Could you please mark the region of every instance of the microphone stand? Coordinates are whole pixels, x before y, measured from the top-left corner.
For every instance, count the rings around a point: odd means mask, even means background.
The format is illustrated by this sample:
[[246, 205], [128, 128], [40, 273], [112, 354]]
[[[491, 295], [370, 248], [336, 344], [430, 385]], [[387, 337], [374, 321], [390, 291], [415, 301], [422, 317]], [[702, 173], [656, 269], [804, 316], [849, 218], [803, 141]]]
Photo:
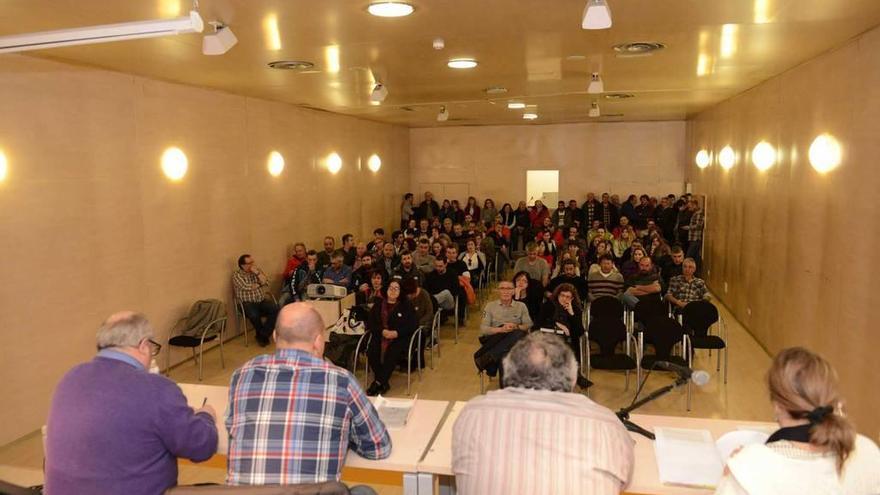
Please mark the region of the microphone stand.
[[636, 409], [668, 393], [676, 388], [685, 384], [689, 381], [689, 378], [683, 377], [679, 377], [674, 383], [663, 387], [655, 391], [627, 407], [620, 409], [616, 414], [628, 431], [634, 432], [642, 435], [652, 440], [655, 440], [655, 435], [651, 432], [630, 421], [629, 414]]

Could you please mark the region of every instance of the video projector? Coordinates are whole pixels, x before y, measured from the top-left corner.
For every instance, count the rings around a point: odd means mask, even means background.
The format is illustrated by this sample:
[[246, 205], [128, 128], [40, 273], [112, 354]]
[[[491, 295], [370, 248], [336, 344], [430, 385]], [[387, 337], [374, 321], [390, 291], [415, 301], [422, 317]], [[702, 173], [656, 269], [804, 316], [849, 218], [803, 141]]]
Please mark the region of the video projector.
[[311, 284], [307, 286], [306, 294], [309, 299], [339, 299], [344, 298], [347, 294], [347, 289], [341, 286], [330, 284]]

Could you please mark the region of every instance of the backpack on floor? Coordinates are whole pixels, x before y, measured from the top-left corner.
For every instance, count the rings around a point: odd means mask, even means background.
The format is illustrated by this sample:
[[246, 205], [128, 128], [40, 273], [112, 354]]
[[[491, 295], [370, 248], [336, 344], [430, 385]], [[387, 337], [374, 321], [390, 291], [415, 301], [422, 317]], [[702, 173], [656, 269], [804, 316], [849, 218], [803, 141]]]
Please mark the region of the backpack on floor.
[[366, 331], [366, 321], [368, 314], [368, 310], [366, 306], [357, 305], [345, 310], [332, 328], [329, 337], [329, 341], [325, 346], [324, 356], [338, 366], [353, 370], [353, 361], [358, 342]]

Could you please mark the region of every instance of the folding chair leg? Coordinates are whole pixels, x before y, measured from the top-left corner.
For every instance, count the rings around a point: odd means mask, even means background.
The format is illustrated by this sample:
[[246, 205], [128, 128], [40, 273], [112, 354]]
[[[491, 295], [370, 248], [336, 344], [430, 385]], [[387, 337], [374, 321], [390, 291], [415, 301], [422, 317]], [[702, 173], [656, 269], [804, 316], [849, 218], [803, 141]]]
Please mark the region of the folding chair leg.
[[221, 368], [225, 370], [225, 362], [223, 350], [223, 332], [220, 332], [220, 336], [219, 337], [220, 343], [219, 348], [220, 346], [220, 352]]
[[728, 370], [728, 348], [729, 347], [725, 346], [724, 351], [724, 383], [727, 384]]
[[418, 375], [419, 381], [421, 381], [422, 375], [422, 364], [421, 360], [423, 351], [422, 340], [422, 335], [420, 331], [418, 338], [417, 360], [418, 370]]
[[721, 367], [721, 353], [720, 349], [718, 353], [717, 351], [717, 357], [716, 372], [719, 372]]
[[203, 354], [203, 345], [199, 346], [198, 368], [198, 380], [201, 382], [203, 378], [202, 374]]
[[479, 374], [480, 388], [480, 393], [483, 394], [485, 393], [484, 378], [484, 372], [480, 370]]

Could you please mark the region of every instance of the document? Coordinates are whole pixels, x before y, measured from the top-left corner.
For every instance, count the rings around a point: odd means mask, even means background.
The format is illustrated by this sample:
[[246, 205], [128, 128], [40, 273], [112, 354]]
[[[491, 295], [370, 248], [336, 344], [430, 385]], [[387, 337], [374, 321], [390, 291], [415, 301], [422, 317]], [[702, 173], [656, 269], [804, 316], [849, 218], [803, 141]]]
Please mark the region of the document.
[[387, 428], [396, 429], [405, 427], [411, 416], [416, 404], [418, 396], [417, 395], [412, 399], [385, 398], [379, 395], [372, 401], [380, 418]]
[[715, 442], [708, 430], [669, 428], [656, 428], [655, 452], [657, 460], [660, 481], [665, 484], [707, 488], [714, 488], [722, 476], [723, 468], [731, 454], [743, 446], [755, 443], [765, 443], [769, 435], [765, 432], [743, 429], [734, 430], [723, 435]]

